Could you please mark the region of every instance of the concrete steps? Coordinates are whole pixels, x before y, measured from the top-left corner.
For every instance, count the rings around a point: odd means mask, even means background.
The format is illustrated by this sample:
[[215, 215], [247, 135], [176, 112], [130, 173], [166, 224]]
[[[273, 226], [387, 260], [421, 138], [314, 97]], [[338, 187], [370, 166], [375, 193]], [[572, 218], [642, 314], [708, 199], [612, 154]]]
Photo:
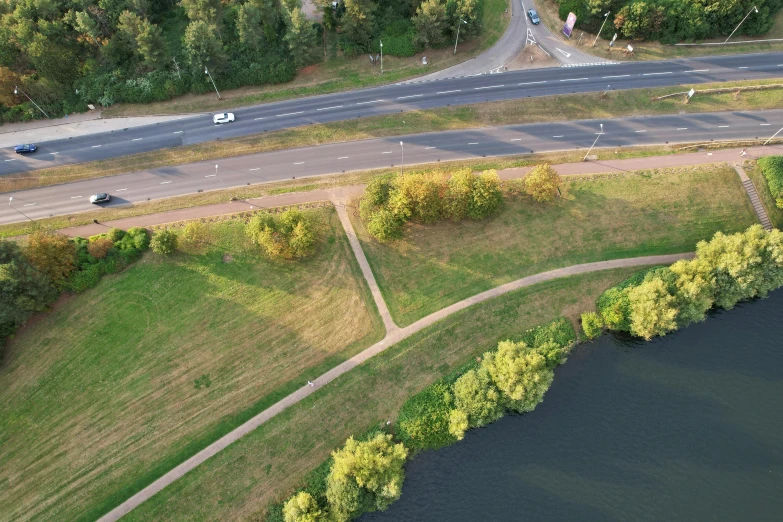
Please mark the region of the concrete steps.
[[741, 166], [735, 165], [734, 167], [740, 178], [743, 186], [749, 198], [761, 225], [767, 230], [772, 230], [773, 228], [771, 221], [761, 201], [757, 191], [752, 181]]

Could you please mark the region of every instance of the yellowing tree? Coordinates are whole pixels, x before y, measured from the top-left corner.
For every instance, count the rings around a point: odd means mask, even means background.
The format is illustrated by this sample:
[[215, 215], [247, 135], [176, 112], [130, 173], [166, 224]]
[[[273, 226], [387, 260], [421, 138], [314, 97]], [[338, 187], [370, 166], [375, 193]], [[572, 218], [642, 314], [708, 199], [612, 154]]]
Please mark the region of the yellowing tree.
[[24, 250], [24, 254], [30, 263], [42, 273], [46, 275], [56, 284], [62, 283], [75, 268], [76, 260], [76, 249], [74, 243], [64, 235], [47, 231], [38, 230], [29, 236], [27, 246]]
[[628, 294], [630, 306], [630, 330], [633, 335], [639, 336], [648, 340], [657, 335], [663, 335], [677, 328], [676, 318], [679, 312], [674, 306], [675, 298], [669, 292], [665, 283], [658, 277], [647, 279], [638, 286], [629, 289]]
[[285, 502], [283, 509], [283, 514], [285, 522], [318, 522], [326, 519], [314, 498], [308, 492], [300, 492], [295, 495]]
[[484, 354], [484, 360], [482, 364], [488, 371], [498, 389], [503, 393], [508, 407], [519, 412], [530, 412], [541, 402], [553, 379], [553, 371], [549, 368], [545, 357], [522, 342], [503, 341], [499, 343], [497, 353], [489, 352]]
[[554, 169], [548, 164], [543, 164], [535, 167], [525, 176], [524, 180], [525, 190], [535, 201], [542, 202], [551, 201], [555, 196], [558, 187], [561, 181], [560, 177]]
[[465, 431], [469, 428], [483, 426], [502, 417], [504, 409], [501, 403], [501, 397], [500, 393], [493, 383], [491, 378], [486, 368], [482, 367], [477, 370], [469, 370], [457, 380], [452, 387], [455, 409], [450, 412], [449, 423], [449, 432], [459, 440], [463, 439]]

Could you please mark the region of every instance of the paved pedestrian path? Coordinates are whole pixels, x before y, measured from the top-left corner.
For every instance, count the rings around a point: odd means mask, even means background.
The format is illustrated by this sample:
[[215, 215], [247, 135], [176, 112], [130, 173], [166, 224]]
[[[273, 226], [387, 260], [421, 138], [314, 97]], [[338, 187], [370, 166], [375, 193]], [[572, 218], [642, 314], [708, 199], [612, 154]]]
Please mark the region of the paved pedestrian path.
[[752, 181], [747, 175], [742, 166], [736, 164], [734, 167], [740, 178], [743, 186], [750, 199], [752, 205], [757, 215], [762, 226], [768, 231], [773, 229], [771, 221], [761, 201], [755, 186]]
[[99, 522], [114, 522], [207, 460], [260, 426], [289, 407], [294, 405], [332, 381], [390, 347], [429, 326], [455, 313], [471, 306], [522, 288], [546, 281], [574, 275], [617, 268], [663, 264], [670, 264], [678, 260], [692, 258], [692, 253], [630, 258], [576, 265], [545, 272], [520, 279], [481, 293], [454, 304], [430, 315], [404, 328], [396, 328], [387, 332], [385, 338], [313, 380], [313, 386], [306, 384], [179, 465], [99, 519]]

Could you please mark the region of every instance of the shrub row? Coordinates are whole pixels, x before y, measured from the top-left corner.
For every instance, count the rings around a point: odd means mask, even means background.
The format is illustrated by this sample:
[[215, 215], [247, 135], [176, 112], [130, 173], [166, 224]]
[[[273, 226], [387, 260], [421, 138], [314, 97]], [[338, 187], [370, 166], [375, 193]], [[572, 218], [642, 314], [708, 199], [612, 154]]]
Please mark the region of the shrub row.
[[135, 261], [150, 247], [150, 236], [145, 228], [135, 227], [125, 231], [115, 228], [110, 229], [107, 233], [92, 236], [88, 239], [76, 237], [72, 240], [76, 248], [76, 266], [63, 285], [64, 290], [79, 293], [96, 286], [103, 275], [117, 273]]
[[758, 160], [758, 164], [767, 181], [770, 192], [775, 200], [777, 207], [783, 209], [783, 156], [767, 156]]
[[598, 314], [584, 315], [581, 321], [587, 337], [594, 337], [602, 326], [614, 330], [625, 331], [648, 340], [657, 335], [661, 336], [694, 322], [704, 320], [708, 311], [714, 307], [731, 309], [740, 301], [757, 297], [765, 297], [770, 291], [783, 286], [783, 233], [777, 230], [766, 231], [759, 225], [753, 225], [744, 232], [728, 235], [718, 232], [711, 240], [698, 242], [695, 259], [679, 261], [668, 267], [654, 267], [641, 272], [604, 292], [597, 301]]

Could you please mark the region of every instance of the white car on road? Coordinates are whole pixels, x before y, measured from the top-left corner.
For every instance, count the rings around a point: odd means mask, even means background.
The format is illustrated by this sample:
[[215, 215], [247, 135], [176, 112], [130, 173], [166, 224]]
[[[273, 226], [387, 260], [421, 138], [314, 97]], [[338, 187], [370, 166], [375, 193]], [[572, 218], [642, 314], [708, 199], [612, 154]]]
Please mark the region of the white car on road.
[[235, 121], [235, 117], [233, 113], [221, 113], [213, 116], [213, 122], [216, 124], [230, 123]]

